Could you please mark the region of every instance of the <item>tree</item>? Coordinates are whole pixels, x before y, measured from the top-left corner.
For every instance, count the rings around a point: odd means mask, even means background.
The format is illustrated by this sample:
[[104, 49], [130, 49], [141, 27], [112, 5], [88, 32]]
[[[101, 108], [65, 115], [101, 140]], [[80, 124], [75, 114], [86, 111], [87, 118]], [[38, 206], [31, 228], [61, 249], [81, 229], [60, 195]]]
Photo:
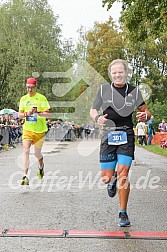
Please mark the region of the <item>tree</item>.
[[95, 23], [95, 24], [92, 30], [90, 30], [87, 34], [88, 47], [87, 52], [87, 60], [95, 70], [107, 80], [109, 81], [108, 72], [108, 67], [112, 60], [116, 59], [117, 58], [122, 58], [122, 60], [125, 56], [123, 41], [121, 32], [118, 29], [118, 28], [113, 21], [112, 18], [108, 18], [110, 19], [104, 23]]
[[91, 87], [87, 93], [87, 86], [83, 79], [82, 81], [81, 79], [79, 89], [81, 94], [85, 92], [83, 96], [81, 97], [79, 106], [82, 107], [82, 110], [78, 112], [77, 117], [81, 119], [80, 122], [81, 123], [90, 121], [89, 113], [91, 106], [99, 85], [105, 82], [110, 81], [108, 74], [108, 66], [111, 61], [117, 58], [124, 58], [124, 49], [121, 32], [120, 34], [117, 27], [110, 17], [109, 20], [103, 23], [95, 22], [94, 27], [90, 30], [84, 31], [82, 26], [79, 32], [79, 41], [77, 45], [77, 59], [85, 60], [89, 64], [85, 64], [84, 70], [80, 74], [86, 79], [87, 84], [91, 83]]
[[159, 123], [163, 120], [161, 119], [165, 119], [166, 123], [167, 121], [167, 110], [166, 101], [162, 101], [160, 102], [157, 100], [156, 99], [154, 103], [150, 103], [149, 105], [149, 109], [151, 113], [154, 117], [154, 126], [156, 131], [158, 131], [158, 127]]
[[[55, 17], [46, 0], [16, 0], [18, 1], [13, 0], [5, 3], [0, 6], [0, 24], [1, 28], [0, 39], [0, 107], [11, 106], [17, 110], [18, 108], [18, 103], [20, 96], [24, 94], [25, 90], [23, 89], [26, 78], [32, 75], [33, 72], [38, 72], [40, 76], [38, 80], [39, 87], [47, 92], [47, 91], [51, 90], [51, 80], [45, 79], [40, 75], [44, 72], [48, 72], [59, 71], [63, 63], [62, 43], [60, 39], [61, 33], [60, 27], [57, 23], [58, 17]], [[45, 87], [41, 84], [45, 82]]]
[[[131, 34], [131, 39], [135, 42], [142, 41], [146, 39], [150, 35], [154, 37], [155, 39], [159, 37], [159, 35], [165, 31], [166, 31], [167, 25], [167, 1], [165, 0], [164, 1], [158, 0], [146, 0], [148, 1], [142, 0], [123, 0], [122, 3], [122, 9], [121, 22], [124, 23], [124, 24]], [[115, 0], [102, 0], [103, 6], [107, 5], [108, 6], [108, 10], [112, 7], [113, 3], [117, 1]]]
[[[142, 83], [148, 84], [152, 91], [152, 95], [150, 100], [153, 102], [157, 99], [159, 100], [165, 99], [167, 92], [167, 82], [166, 78], [167, 70], [167, 62], [166, 58], [167, 44], [165, 36], [161, 36], [159, 39], [155, 40], [151, 37], [148, 37], [145, 41], [141, 41], [136, 44], [130, 42], [127, 36], [125, 40], [126, 50], [126, 57], [130, 63], [132, 67], [133, 71], [132, 81], [137, 84]], [[127, 34], [125, 30], [124, 33]]]
[[[166, 15], [163, 20], [161, 17], [166, 10], [167, 1], [163, 1], [163, 2], [155, 0], [142, 1], [136, 1], [128, 0], [126, 1], [122, 1], [122, 12], [120, 20], [121, 24], [120, 27], [122, 31], [122, 35], [124, 42], [124, 46], [126, 54], [126, 58], [131, 65], [133, 70], [133, 75], [132, 82], [135, 82], [137, 84], [143, 82], [149, 85], [152, 90], [152, 95], [151, 99], [153, 102], [157, 99], [160, 100], [165, 98], [167, 94], [167, 83], [166, 79], [167, 69], [167, 26], [167, 20]], [[103, 5], [108, 4], [108, 9], [110, 9], [115, 0], [109, 1], [103, 1]], [[160, 26], [160, 29], [155, 27], [157, 20], [162, 23], [157, 26]]]

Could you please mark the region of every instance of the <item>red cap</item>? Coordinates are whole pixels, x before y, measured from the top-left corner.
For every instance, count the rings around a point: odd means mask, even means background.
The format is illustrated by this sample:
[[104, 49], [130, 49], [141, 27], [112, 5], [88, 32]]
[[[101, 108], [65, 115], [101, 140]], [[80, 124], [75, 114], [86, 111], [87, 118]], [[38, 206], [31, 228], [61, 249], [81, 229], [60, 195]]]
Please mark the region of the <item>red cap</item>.
[[26, 84], [35, 85], [36, 87], [36, 82], [37, 82], [35, 78], [31, 77], [32, 78], [28, 78]]

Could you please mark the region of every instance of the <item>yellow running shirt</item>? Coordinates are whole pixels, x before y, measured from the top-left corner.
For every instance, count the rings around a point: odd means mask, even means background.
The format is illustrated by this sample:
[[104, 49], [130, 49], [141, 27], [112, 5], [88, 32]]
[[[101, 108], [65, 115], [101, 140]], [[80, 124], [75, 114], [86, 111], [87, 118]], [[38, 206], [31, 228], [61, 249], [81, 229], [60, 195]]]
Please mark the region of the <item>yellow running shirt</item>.
[[[45, 96], [39, 93], [36, 93], [33, 97], [29, 96], [29, 94], [27, 94], [20, 99], [19, 111], [23, 111], [24, 113], [29, 111], [33, 108], [31, 107], [37, 107], [37, 111], [40, 112], [46, 111], [46, 110], [50, 109], [50, 106]], [[37, 133], [42, 133], [47, 131], [46, 120], [46, 118], [38, 115], [39, 114], [33, 114], [33, 115], [26, 117], [25, 116], [25, 121], [23, 126], [23, 130], [26, 130], [31, 131]]]

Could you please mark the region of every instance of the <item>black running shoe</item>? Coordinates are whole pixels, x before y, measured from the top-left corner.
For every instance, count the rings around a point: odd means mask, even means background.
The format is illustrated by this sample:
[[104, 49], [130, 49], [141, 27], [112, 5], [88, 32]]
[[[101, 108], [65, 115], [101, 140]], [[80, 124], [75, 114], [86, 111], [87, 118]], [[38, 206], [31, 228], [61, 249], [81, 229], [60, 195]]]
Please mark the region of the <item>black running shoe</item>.
[[37, 175], [38, 179], [42, 179], [44, 175], [44, 164], [43, 162], [42, 169], [37, 168], [39, 169], [38, 170]]
[[22, 179], [21, 184], [22, 185], [29, 185], [29, 180], [25, 175]]
[[115, 171], [114, 176], [114, 181], [111, 185], [110, 183], [108, 184], [107, 185], [107, 190], [109, 197], [113, 197], [112, 198], [116, 195], [117, 189], [117, 174]]
[[127, 214], [125, 211], [125, 213], [121, 213], [120, 211], [119, 215], [120, 221], [118, 225], [121, 227], [129, 227], [131, 225]]

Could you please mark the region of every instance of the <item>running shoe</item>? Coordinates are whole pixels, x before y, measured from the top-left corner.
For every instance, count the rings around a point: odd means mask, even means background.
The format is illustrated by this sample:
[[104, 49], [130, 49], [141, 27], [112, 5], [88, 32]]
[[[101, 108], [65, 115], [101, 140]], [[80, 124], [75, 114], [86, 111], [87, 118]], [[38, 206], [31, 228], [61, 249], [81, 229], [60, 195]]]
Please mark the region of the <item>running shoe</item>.
[[115, 172], [114, 175], [114, 182], [112, 182], [108, 184], [107, 185], [107, 190], [109, 197], [113, 197], [112, 198], [116, 195], [117, 189], [117, 172]]
[[29, 179], [25, 176], [23, 176], [21, 183], [21, 185], [29, 185]]
[[127, 214], [125, 211], [125, 213], [121, 213], [120, 211], [119, 215], [120, 221], [118, 225], [121, 227], [129, 227], [131, 225]]
[[37, 168], [39, 169], [38, 170], [37, 175], [38, 179], [42, 179], [44, 175], [44, 164], [43, 162], [42, 169]]

